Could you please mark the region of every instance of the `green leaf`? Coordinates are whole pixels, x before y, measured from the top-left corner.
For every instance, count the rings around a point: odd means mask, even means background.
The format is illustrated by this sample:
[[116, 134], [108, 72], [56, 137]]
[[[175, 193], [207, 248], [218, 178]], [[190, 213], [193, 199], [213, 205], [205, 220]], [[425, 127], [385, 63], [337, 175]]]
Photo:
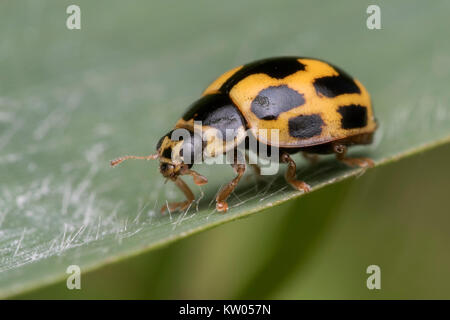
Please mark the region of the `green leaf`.
[[[362, 154], [372, 157], [378, 166], [450, 141], [450, 116], [448, 83], [450, 79], [450, 43], [446, 41], [448, 2], [436, 2], [432, 8], [419, 1], [381, 2], [382, 30], [366, 29], [366, 4], [347, 1], [322, 3], [279, 2], [275, 9], [272, 1], [252, 1], [241, 3], [180, 2], [175, 6], [163, 1], [135, 1], [129, 5], [119, 1], [79, 1], [82, 14], [82, 29], [69, 31], [65, 28], [66, 8], [71, 2], [29, 1], [7, 1], [0, 4], [0, 59], [2, 66], [0, 84], [0, 296], [9, 296], [64, 278], [68, 265], [79, 265], [83, 272], [158, 247], [200, 231], [249, 215], [302, 195], [286, 185], [281, 174], [255, 184], [251, 177], [240, 186], [230, 200], [231, 210], [228, 214], [217, 214], [211, 201], [221, 185], [233, 177], [231, 167], [199, 165], [198, 170], [209, 178], [208, 186], [193, 189], [200, 198], [199, 204], [186, 213], [159, 215], [159, 208], [164, 202], [183, 197], [171, 184], [164, 185], [155, 162], [129, 162], [116, 169], [109, 168], [108, 161], [122, 154], [148, 154], [152, 152], [160, 136], [169, 130], [184, 110], [217, 75], [233, 67], [260, 58], [279, 55], [298, 55], [322, 58], [342, 67], [363, 82], [371, 93], [380, 125], [373, 146], [352, 149], [352, 154]], [[362, 173], [360, 169], [347, 168], [328, 156], [312, 167], [296, 156], [299, 165], [298, 174], [315, 190]]]

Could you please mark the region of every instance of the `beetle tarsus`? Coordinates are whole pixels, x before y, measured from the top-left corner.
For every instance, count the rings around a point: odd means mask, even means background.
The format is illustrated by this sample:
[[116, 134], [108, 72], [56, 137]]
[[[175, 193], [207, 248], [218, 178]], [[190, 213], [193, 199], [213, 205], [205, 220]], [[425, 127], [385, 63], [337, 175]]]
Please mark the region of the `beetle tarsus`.
[[358, 158], [347, 158], [346, 156], [347, 150], [347, 146], [342, 144], [337, 144], [335, 145], [334, 146], [334, 152], [336, 156], [336, 157], [339, 161], [344, 163], [349, 166], [356, 167], [367, 168], [371, 168], [375, 165], [373, 160], [369, 158], [364, 157]]
[[222, 212], [227, 212], [228, 210], [228, 205], [226, 201], [219, 201], [216, 203], [216, 207], [217, 211]]

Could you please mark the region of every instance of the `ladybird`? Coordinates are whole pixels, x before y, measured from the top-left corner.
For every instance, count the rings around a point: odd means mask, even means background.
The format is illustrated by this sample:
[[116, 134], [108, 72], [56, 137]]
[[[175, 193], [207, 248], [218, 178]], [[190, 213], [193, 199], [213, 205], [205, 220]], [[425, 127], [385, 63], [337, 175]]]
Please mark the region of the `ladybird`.
[[[147, 157], [127, 156], [111, 161], [112, 167], [127, 159], [160, 159], [160, 173], [179, 187], [186, 197], [186, 201], [170, 203], [162, 207], [162, 211], [186, 210], [195, 201], [195, 196], [180, 176], [191, 175], [195, 184], [200, 185], [207, 183], [207, 178], [191, 169], [193, 164], [186, 164], [183, 160], [183, 151], [190, 150], [192, 156], [199, 152], [204, 155], [216, 156], [236, 147], [244, 141], [247, 129], [261, 143], [274, 148], [279, 152], [279, 161], [288, 165], [285, 176], [287, 182], [295, 189], [307, 192], [311, 189], [307, 183], [296, 178], [296, 164], [291, 155], [300, 151], [308, 159], [314, 159], [319, 154], [335, 154], [338, 160], [350, 166], [371, 167], [375, 164], [368, 158], [350, 158], [346, 156], [348, 147], [352, 145], [370, 144], [377, 127], [369, 94], [365, 87], [357, 80], [339, 68], [322, 60], [299, 57], [277, 57], [256, 61], [227, 71], [211, 83], [203, 93], [200, 99], [193, 103], [175, 125], [174, 129], [183, 128], [190, 132], [192, 139], [186, 140], [173, 140], [171, 136], [173, 130], [162, 137], [156, 147], [157, 153]], [[216, 197], [216, 210], [224, 212], [228, 210], [227, 199], [241, 179], [246, 169], [245, 163], [231, 163], [236, 175], [234, 179], [220, 189]], [[214, 129], [223, 133], [227, 130], [233, 133], [234, 139], [207, 139], [200, 143], [200, 151], [194, 148], [197, 137], [195, 129], [198, 120], [202, 125], [201, 131]], [[266, 135], [260, 135], [261, 129], [277, 129], [279, 133], [277, 141]], [[253, 165], [257, 173], [257, 165]]]

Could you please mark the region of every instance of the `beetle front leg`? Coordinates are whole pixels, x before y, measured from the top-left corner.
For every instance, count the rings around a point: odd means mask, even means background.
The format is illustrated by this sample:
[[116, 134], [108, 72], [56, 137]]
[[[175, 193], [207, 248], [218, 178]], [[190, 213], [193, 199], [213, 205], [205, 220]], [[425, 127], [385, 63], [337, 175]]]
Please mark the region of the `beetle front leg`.
[[281, 160], [283, 163], [287, 163], [288, 167], [285, 175], [286, 181], [290, 184], [296, 189], [300, 191], [306, 192], [310, 191], [310, 186], [306, 183], [304, 181], [298, 180], [296, 178], [296, 165], [294, 161], [290, 156], [288, 153], [282, 153], [281, 156]]
[[200, 186], [206, 184], [208, 181], [208, 179], [204, 176], [193, 170], [191, 170], [185, 165], [181, 168], [180, 173], [182, 175], [191, 175], [193, 178], [195, 184]]
[[175, 183], [180, 189], [184, 194], [186, 196], [187, 200], [182, 202], [177, 202], [169, 203], [165, 205], [161, 208], [161, 212], [164, 213], [167, 209], [169, 212], [178, 211], [183, 211], [187, 209], [195, 199], [194, 195], [188, 186], [181, 178], [177, 177], [174, 181]]
[[336, 154], [336, 158], [340, 161], [350, 166], [355, 167], [360, 167], [365, 168], [370, 167], [370, 168], [374, 167], [374, 161], [369, 158], [362, 157], [360, 158], [347, 158], [346, 156], [347, 150], [347, 146], [343, 144], [335, 144], [333, 147], [334, 153]]
[[237, 176], [220, 190], [216, 198], [216, 207], [217, 211], [222, 212], [226, 212], [228, 209], [228, 205], [226, 201], [226, 200], [238, 184], [244, 173], [246, 168], [245, 164], [232, 164], [233, 169], [234, 169], [237, 174]]

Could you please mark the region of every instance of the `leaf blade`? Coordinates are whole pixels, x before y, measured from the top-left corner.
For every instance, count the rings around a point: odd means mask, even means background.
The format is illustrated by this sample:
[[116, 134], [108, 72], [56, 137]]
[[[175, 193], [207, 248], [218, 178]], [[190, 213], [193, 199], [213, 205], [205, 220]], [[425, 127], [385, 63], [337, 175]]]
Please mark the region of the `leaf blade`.
[[[179, 197], [172, 185], [163, 186], [156, 164], [130, 163], [114, 170], [108, 168], [108, 161], [124, 152], [141, 154], [143, 150], [152, 150], [160, 135], [168, 131], [182, 111], [215, 74], [250, 60], [291, 51], [307, 51], [300, 54], [315, 56], [341, 64], [366, 84], [375, 102], [375, 113], [381, 125], [372, 146], [354, 151], [372, 156], [378, 166], [448, 142], [450, 138], [448, 103], [450, 98], [446, 88], [449, 76], [444, 67], [450, 65], [444, 54], [450, 48], [447, 43], [435, 48], [431, 34], [445, 33], [430, 23], [413, 36], [399, 28], [390, 27], [405, 49], [395, 50], [385, 57], [383, 47], [394, 42], [387, 35], [354, 28], [365, 8], [353, 5], [348, 12], [332, 6], [317, 8], [301, 6], [305, 11], [299, 24], [306, 27], [298, 41], [286, 41], [297, 37], [298, 27], [281, 21], [292, 21], [296, 12], [288, 7], [273, 13], [272, 23], [281, 23], [281, 30], [270, 25], [264, 28], [268, 35], [257, 37], [261, 22], [257, 15], [247, 20], [240, 19], [247, 8], [232, 10], [227, 7], [208, 8], [210, 16], [199, 15], [194, 8], [177, 7], [175, 14], [185, 11], [180, 24], [194, 18], [200, 20], [194, 28], [202, 37], [192, 36], [189, 30], [150, 30], [145, 35], [137, 33], [149, 18], [138, 9], [124, 8], [118, 3], [113, 4], [111, 13], [119, 23], [113, 27], [116, 38], [99, 44], [97, 38], [107, 38], [111, 16], [97, 13], [102, 5], [81, 2], [82, 11], [89, 21], [98, 21], [89, 27], [89, 32], [73, 33], [53, 27], [51, 18], [58, 20], [65, 7], [39, 9], [39, 5], [30, 8], [40, 11], [28, 24], [42, 30], [35, 38], [22, 39], [23, 28], [2, 28], [2, 39], [8, 39], [13, 56], [0, 77], [2, 92], [0, 121], [1, 184], [0, 247], [0, 296], [7, 296], [64, 278], [67, 266], [78, 263], [84, 272], [161, 246], [190, 235], [255, 213], [302, 195], [286, 187], [280, 175], [273, 182], [270, 178], [254, 190], [243, 185], [231, 200], [232, 210], [225, 215], [215, 214], [209, 202], [221, 184], [232, 176], [231, 170], [205, 167], [200, 168], [211, 181], [205, 189], [199, 212], [162, 217], [155, 213], [164, 201]], [[359, 174], [361, 170], [346, 168], [329, 159], [313, 167], [299, 166], [298, 174], [312, 185], [313, 191]], [[335, 26], [320, 44], [315, 42], [316, 30], [321, 30], [314, 18], [333, 11], [338, 21], [344, 17], [350, 22], [343, 25], [332, 19], [328, 26]], [[13, 26], [25, 20], [28, 10], [21, 5], [4, 5], [2, 20]], [[217, 18], [222, 9], [238, 22], [231, 30], [215, 26], [207, 30], [200, 26]], [[222, 48], [221, 41], [245, 49], [238, 30], [249, 30], [254, 37], [247, 40], [253, 47], [236, 59], [234, 51]], [[152, 9], [161, 13], [161, 17], [154, 16], [155, 25], [164, 26], [164, 17], [170, 10], [162, 2], [153, 4]], [[443, 2], [425, 14], [436, 20], [448, 5]], [[332, 48], [331, 39], [341, 38], [342, 48], [333, 56], [323, 56]], [[400, 22], [411, 27], [422, 18], [417, 10]], [[402, 6], [389, 4], [384, 11], [387, 17], [394, 15]], [[270, 10], [271, 2], [260, 2], [260, 17]], [[351, 45], [360, 42], [361, 59], [357, 59]], [[430, 73], [426, 63], [429, 56], [438, 61]], [[367, 57], [379, 58], [384, 64], [367, 64]], [[153, 45], [145, 44], [147, 38], [154, 39]], [[117, 41], [129, 45], [132, 49], [116, 44]], [[179, 55], [180, 48], [186, 48], [185, 54]], [[216, 34], [221, 34], [221, 40], [215, 42]], [[138, 2], [140, 9], [145, 7], [145, 2]], [[340, 37], [347, 32], [352, 37]]]

